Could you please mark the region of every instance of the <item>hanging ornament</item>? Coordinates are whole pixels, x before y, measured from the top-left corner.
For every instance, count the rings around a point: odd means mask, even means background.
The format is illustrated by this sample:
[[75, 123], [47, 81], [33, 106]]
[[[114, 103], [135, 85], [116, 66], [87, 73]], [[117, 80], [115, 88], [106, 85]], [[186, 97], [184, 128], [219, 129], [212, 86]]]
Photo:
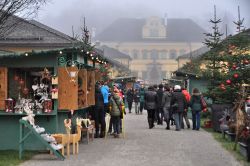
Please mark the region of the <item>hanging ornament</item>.
[[223, 91], [227, 89], [224, 87], [220, 87]]
[[235, 64], [233, 64], [232, 68], [234, 71], [237, 67]]
[[26, 95], [30, 94], [29, 93], [29, 90], [26, 86], [23, 90], [23, 94]]
[[231, 80], [229, 79], [225, 81], [227, 82], [226, 83], [229, 85], [231, 84]]
[[17, 81], [19, 80], [19, 76], [18, 75], [14, 75], [14, 80]]
[[245, 63], [246, 65], [250, 63], [249, 62], [246, 58], [244, 61], [244, 65]]
[[220, 87], [224, 87], [226, 86], [222, 83], [221, 82]]
[[24, 85], [24, 80], [21, 78], [19, 82], [20, 85]]
[[28, 95], [29, 91], [29, 90], [26, 86], [26, 71], [25, 73], [25, 83], [24, 81], [25, 86], [23, 90], [23, 93], [24, 95]]
[[233, 76], [234, 78], [238, 78], [239, 76], [238, 72], [237, 74], [236, 72]]

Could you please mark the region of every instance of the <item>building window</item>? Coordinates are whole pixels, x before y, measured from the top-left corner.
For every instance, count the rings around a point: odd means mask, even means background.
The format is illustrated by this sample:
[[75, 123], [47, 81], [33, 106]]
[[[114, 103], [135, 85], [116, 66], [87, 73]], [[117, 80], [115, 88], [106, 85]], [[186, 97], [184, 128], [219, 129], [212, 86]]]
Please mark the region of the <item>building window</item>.
[[159, 37], [159, 33], [158, 29], [150, 29], [150, 37]]
[[142, 79], [147, 79], [147, 76], [148, 72], [146, 71], [142, 71]]
[[159, 59], [159, 55], [157, 50], [152, 50], [151, 53], [151, 58], [152, 60], [156, 60]]
[[176, 59], [177, 58], [177, 54], [176, 50], [172, 50], [174, 49], [170, 50], [170, 59]]
[[132, 56], [134, 59], [138, 59], [139, 53], [139, 51], [135, 49], [132, 51]]
[[179, 54], [180, 56], [186, 54], [186, 50], [185, 49], [181, 49], [179, 52]]
[[138, 77], [138, 71], [132, 71], [132, 75], [135, 77]]
[[146, 50], [142, 50], [142, 58], [144, 59], [148, 59], [148, 51]]
[[168, 58], [167, 51], [166, 50], [162, 50], [161, 52], [160, 50], [160, 58], [163, 59], [167, 59]]
[[166, 78], [167, 74], [167, 72], [166, 71], [162, 71], [161, 74], [162, 74], [162, 78]]

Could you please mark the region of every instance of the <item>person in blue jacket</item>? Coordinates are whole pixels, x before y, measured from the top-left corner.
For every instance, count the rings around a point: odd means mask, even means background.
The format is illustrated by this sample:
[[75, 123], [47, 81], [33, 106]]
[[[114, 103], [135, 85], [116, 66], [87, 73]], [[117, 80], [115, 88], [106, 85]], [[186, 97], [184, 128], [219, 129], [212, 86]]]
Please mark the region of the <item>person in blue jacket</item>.
[[107, 114], [109, 111], [109, 88], [107, 84], [107, 82], [102, 82], [101, 90], [102, 96], [103, 94], [104, 104], [104, 110]]

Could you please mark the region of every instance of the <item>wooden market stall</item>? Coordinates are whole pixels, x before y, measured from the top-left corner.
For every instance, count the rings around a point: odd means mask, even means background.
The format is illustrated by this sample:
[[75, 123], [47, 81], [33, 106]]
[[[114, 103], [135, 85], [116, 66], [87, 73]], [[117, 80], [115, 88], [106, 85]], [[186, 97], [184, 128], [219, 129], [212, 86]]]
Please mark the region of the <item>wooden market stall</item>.
[[[19, 135], [19, 120], [26, 115], [22, 107], [25, 102], [28, 102], [35, 115], [35, 123], [45, 128], [47, 133], [65, 133], [64, 125], [63, 121], [70, 116], [76, 117], [85, 115], [89, 107], [95, 105], [95, 77], [96, 70], [94, 70], [96, 61], [94, 60], [98, 58], [98, 63], [107, 63], [104, 58], [100, 55], [93, 54], [79, 47], [80, 48], [68, 48], [36, 52], [32, 52], [20, 54], [11, 54], [0, 56], [0, 140], [0, 150], [11, 149], [18, 149]], [[25, 149], [36, 150], [46, 149], [36, 138], [31, 136], [29, 138], [24, 146]], [[74, 114], [70, 115], [70, 110], [74, 110]]]

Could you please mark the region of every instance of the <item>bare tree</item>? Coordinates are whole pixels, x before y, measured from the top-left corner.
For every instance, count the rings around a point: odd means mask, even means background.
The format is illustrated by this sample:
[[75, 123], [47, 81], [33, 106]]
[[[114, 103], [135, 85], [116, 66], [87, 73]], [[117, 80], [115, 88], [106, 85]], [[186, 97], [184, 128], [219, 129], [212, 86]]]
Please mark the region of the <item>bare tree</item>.
[[36, 16], [41, 6], [45, 5], [48, 0], [0, 0], [0, 38], [3, 37], [9, 32], [18, 24], [17, 20], [15, 16], [18, 16], [24, 19], [28, 19], [33, 17]]

